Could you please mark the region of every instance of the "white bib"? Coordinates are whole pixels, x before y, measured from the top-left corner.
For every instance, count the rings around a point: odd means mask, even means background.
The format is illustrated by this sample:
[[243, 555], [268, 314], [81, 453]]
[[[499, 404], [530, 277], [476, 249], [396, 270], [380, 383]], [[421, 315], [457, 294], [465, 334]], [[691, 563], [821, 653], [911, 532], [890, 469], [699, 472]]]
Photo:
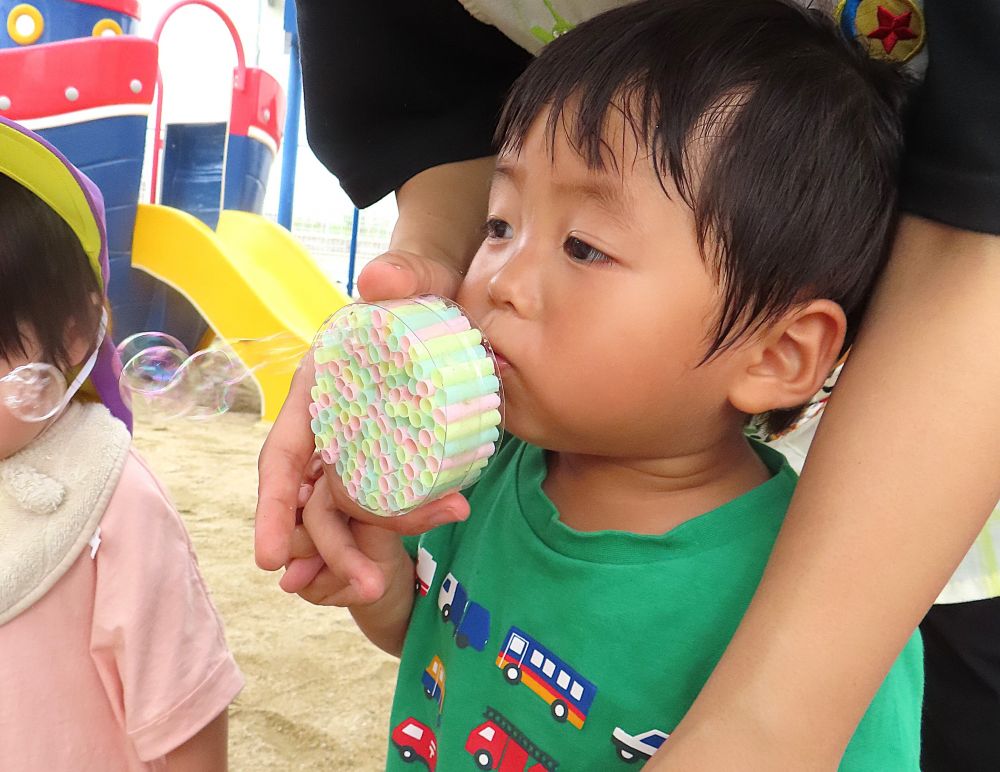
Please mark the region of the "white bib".
[[101, 519], [116, 487], [128, 455], [131, 437], [123, 424], [112, 417], [103, 405], [73, 403], [35, 442], [10, 458], [0, 461], [0, 625], [10, 621], [45, 595], [73, 564], [87, 545], [93, 541]]

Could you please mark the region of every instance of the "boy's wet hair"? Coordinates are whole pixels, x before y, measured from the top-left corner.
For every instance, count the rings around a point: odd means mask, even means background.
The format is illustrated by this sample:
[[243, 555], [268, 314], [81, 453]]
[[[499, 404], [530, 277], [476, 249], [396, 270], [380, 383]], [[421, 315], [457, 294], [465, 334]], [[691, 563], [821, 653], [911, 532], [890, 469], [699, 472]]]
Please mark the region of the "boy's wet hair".
[[[876, 277], [887, 256], [896, 219], [897, 171], [902, 144], [901, 115], [908, 80], [897, 66], [870, 58], [860, 45], [844, 40], [828, 17], [779, 0], [645, 0], [601, 14], [548, 45], [513, 86], [496, 133], [501, 152], [517, 152], [536, 118], [548, 111], [546, 132], [551, 143], [561, 131], [590, 167], [600, 169], [620, 163], [606, 139], [607, 120], [621, 112], [640, 144], [651, 152], [653, 165], [667, 196], [674, 187], [693, 211], [702, 254], [718, 276], [724, 298], [705, 361], [808, 299], [827, 298], [840, 303], [848, 319], [848, 346], [869, 298]], [[768, 428], [777, 432], [797, 415], [797, 410], [776, 413]]]
[[66, 347], [68, 332], [75, 326], [77, 333], [96, 338], [101, 312], [101, 289], [90, 262], [77, 236], [58, 214], [33, 193], [6, 175], [0, 174], [0, 358], [7, 360], [27, 356], [28, 334], [40, 348], [42, 359], [65, 371], [72, 367]]

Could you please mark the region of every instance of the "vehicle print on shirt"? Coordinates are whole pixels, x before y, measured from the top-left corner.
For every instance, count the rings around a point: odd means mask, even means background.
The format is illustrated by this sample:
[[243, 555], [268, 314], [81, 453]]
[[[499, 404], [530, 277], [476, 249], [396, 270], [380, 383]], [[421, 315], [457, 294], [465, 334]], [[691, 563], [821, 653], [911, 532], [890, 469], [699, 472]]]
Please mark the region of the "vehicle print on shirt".
[[[491, 707], [487, 707], [484, 713], [486, 721], [472, 729], [466, 741], [465, 750], [473, 756], [473, 760], [479, 770], [496, 770], [500, 772], [555, 772], [558, 767], [557, 761], [543, 751], [504, 716]], [[534, 763], [528, 766], [533, 759]]]
[[426, 596], [428, 593], [436, 572], [437, 564], [430, 552], [421, 546], [418, 550], [415, 572], [415, 590], [422, 596]]
[[483, 651], [489, 637], [490, 612], [481, 605], [468, 599], [468, 592], [450, 571], [443, 580], [437, 600], [443, 622], [454, 624], [454, 637], [457, 647], [464, 648], [471, 646], [478, 651]]
[[411, 717], [401, 722], [392, 730], [391, 739], [399, 752], [403, 760], [409, 763], [419, 760], [423, 761], [431, 772], [435, 772], [437, 760], [437, 739], [432, 729]]
[[422, 675], [422, 683], [424, 692], [427, 697], [436, 701], [438, 706], [439, 719], [443, 708], [446, 672], [445, 667], [440, 657], [434, 656]]
[[661, 747], [664, 741], [668, 739], [669, 734], [656, 729], [649, 730], [635, 735], [630, 734], [620, 727], [616, 726], [612, 732], [611, 741], [615, 746], [619, 756], [624, 762], [633, 763], [639, 760], [646, 761]]
[[506, 636], [497, 656], [496, 664], [502, 671], [507, 682], [512, 685], [523, 683], [548, 704], [553, 718], [560, 722], [568, 722], [581, 730], [598, 688], [549, 650], [522, 630], [512, 626]]

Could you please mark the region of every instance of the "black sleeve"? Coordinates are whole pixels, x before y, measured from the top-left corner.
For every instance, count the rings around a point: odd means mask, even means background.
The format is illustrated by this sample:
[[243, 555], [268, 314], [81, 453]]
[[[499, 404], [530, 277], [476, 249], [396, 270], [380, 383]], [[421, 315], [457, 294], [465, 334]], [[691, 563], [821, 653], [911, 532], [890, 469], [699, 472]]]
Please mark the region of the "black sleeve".
[[968, 230], [1000, 234], [1000, 0], [925, 0], [925, 14], [929, 53], [929, 64], [925, 80], [917, 94], [907, 133], [907, 150], [904, 158], [902, 204], [905, 211]]
[[475, 20], [457, 0], [296, 0], [307, 133], [310, 146], [359, 208], [372, 204], [417, 173], [434, 165], [491, 155], [493, 133], [506, 91], [532, 57], [494, 28]]

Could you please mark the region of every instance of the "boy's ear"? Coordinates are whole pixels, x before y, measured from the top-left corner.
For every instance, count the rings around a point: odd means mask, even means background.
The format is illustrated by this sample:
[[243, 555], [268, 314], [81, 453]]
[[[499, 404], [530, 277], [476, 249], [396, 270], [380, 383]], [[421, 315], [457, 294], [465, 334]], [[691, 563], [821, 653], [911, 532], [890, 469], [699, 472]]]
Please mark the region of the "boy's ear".
[[819, 299], [797, 306], [788, 312], [764, 334], [746, 344], [742, 353], [743, 361], [729, 392], [730, 403], [743, 413], [754, 415], [777, 409], [795, 407], [806, 403], [819, 389], [834, 367], [844, 341], [846, 329], [846, 317], [840, 306], [832, 300]]

